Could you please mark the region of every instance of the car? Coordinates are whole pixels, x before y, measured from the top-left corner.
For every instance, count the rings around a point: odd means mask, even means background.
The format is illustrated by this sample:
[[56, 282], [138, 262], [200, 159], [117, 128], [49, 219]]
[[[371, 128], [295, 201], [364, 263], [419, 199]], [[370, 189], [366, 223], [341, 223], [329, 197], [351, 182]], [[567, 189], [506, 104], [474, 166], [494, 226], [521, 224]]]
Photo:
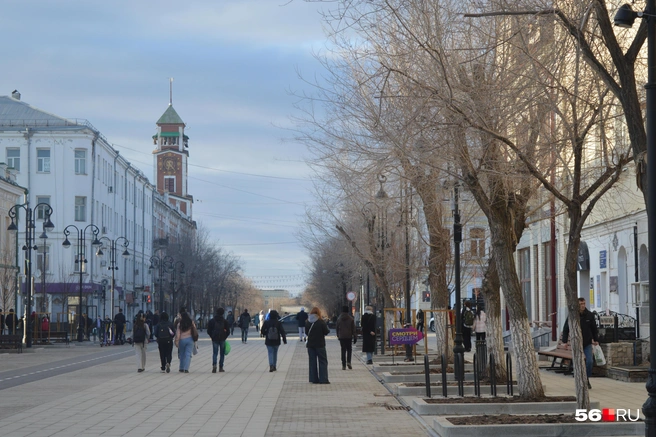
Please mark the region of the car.
[[280, 320], [287, 335], [287, 336], [294, 335], [298, 335], [298, 322], [296, 314], [290, 314], [281, 318]]
[[429, 322], [429, 328], [431, 332], [435, 332], [435, 318], [433, 317], [432, 316]]

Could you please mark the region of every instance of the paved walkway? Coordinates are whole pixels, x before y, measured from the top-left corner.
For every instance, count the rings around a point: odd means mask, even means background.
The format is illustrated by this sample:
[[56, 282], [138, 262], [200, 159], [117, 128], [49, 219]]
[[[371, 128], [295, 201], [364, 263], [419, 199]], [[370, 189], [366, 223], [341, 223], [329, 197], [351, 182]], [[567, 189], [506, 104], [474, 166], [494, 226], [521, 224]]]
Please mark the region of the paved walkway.
[[[232, 350], [225, 363], [226, 373], [211, 374], [211, 344], [208, 338], [201, 338], [199, 354], [193, 357], [189, 374], [178, 373], [175, 357], [171, 374], [160, 374], [156, 344], [149, 345], [146, 372], [137, 374], [134, 354], [129, 346], [111, 347], [112, 353], [125, 353], [125, 357], [111, 362], [0, 390], [0, 428], [3, 436], [136, 436], [286, 436], [313, 433], [336, 435], [422, 436], [429, 434], [415, 418], [400, 405], [360, 361], [354, 358], [352, 370], [341, 371], [339, 344], [333, 337], [328, 342], [330, 385], [315, 385], [308, 382], [306, 346], [291, 336], [288, 345], [280, 346], [277, 372], [270, 373], [263, 339], [253, 338], [243, 345], [238, 338], [231, 340]], [[59, 362], [69, 362], [76, 357], [81, 361], [100, 348], [86, 344], [67, 347], [36, 348], [23, 354], [0, 354], [0, 384], [6, 378], [28, 378], [36, 372], [42, 372], [46, 364], [56, 367]]]

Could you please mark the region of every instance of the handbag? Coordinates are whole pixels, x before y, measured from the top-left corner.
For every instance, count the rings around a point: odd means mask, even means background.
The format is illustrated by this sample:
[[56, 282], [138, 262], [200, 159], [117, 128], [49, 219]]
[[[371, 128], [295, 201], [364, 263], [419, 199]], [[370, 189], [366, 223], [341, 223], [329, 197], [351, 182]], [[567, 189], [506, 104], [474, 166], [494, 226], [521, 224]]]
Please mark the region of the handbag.
[[193, 355], [197, 355], [198, 353], [198, 347], [197, 342], [194, 342], [193, 349], [192, 348], [192, 353]]
[[599, 345], [593, 345], [593, 354], [595, 363], [599, 366], [602, 366], [606, 364], [605, 355], [604, 357], [603, 351]]
[[224, 350], [224, 355], [227, 356], [231, 350], [231, 348], [230, 343], [226, 340], [225, 339]]

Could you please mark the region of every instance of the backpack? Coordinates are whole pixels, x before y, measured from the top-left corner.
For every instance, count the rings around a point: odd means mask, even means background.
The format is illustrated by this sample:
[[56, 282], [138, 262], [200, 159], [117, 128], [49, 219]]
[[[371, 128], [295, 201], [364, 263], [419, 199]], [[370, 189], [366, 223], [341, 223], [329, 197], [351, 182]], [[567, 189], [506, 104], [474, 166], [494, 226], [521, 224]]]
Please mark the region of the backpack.
[[159, 339], [167, 339], [171, 337], [170, 330], [168, 324], [163, 323], [159, 323], [161, 324], [158, 324], [158, 329], [156, 337]]
[[474, 316], [475, 318], [473, 311], [469, 310], [465, 310], [463, 317], [463, 322], [465, 326], [469, 327], [473, 326], [474, 322]]
[[144, 327], [141, 327], [137, 326], [134, 331], [134, 335], [133, 342], [136, 343], [145, 343], [146, 337], [146, 332]]
[[267, 339], [270, 340], [275, 341], [279, 341], [279, 333], [277, 327], [273, 325], [269, 327], [267, 334]]
[[211, 335], [211, 339], [215, 342], [223, 341], [227, 338], [227, 334], [228, 334], [225, 330], [225, 323], [226, 325], [225, 319], [222, 318], [218, 319], [214, 319], [214, 324]]

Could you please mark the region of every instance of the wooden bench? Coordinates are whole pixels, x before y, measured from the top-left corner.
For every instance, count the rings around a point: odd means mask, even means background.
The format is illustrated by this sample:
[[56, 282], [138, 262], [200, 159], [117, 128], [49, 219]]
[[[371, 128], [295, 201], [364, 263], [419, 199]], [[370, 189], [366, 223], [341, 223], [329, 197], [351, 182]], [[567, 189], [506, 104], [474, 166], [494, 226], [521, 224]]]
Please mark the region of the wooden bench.
[[64, 343], [68, 345], [70, 341], [69, 338], [68, 332], [64, 331], [50, 331], [47, 336], [48, 341], [52, 343], [57, 342]]
[[[561, 372], [565, 374], [570, 374], [573, 372], [572, 365], [572, 352], [569, 346], [564, 344], [558, 344], [555, 350], [547, 351], [538, 351], [538, 355], [552, 357], [552, 365], [546, 370], [552, 370], [556, 372]], [[560, 366], [556, 367], [557, 360], [559, 365]], [[569, 364], [565, 365], [566, 361]]]
[[22, 353], [22, 335], [0, 335], [0, 349], [16, 349], [17, 353]]

